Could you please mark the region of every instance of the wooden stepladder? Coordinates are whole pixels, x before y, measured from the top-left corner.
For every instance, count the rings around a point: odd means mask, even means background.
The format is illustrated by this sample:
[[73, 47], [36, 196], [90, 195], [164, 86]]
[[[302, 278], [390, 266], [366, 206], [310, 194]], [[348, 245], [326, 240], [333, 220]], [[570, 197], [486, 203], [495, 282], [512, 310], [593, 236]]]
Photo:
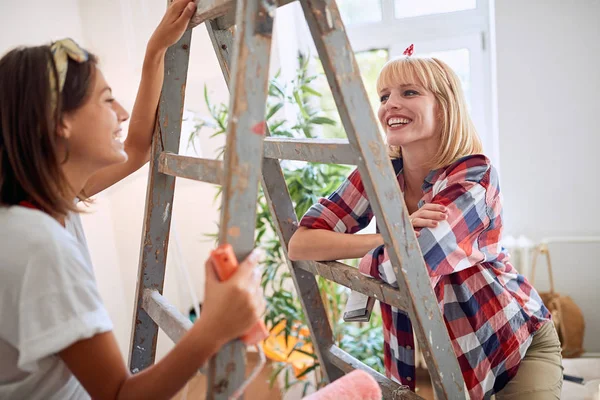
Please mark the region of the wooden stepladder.
[[[297, 291], [301, 298], [317, 355], [327, 380], [332, 381], [357, 368], [367, 371], [380, 383], [385, 399], [421, 398], [414, 393], [374, 371], [336, 346], [315, 277], [318, 275], [389, 304], [408, 311], [429, 370], [438, 399], [461, 399], [466, 397], [462, 375], [447, 332], [386, 148], [378, 129], [335, 0], [299, 0], [312, 34], [349, 140], [283, 139], [270, 137], [265, 121], [265, 115], [272, 34], [276, 8], [292, 0], [198, 0], [197, 12], [185, 34], [166, 54], [165, 75], [151, 157], [130, 357], [130, 368], [134, 373], [151, 365], [154, 361], [159, 326], [175, 343], [193, 324], [162, 297], [176, 176], [223, 185], [219, 243], [231, 243], [239, 260], [244, 259], [253, 248], [258, 184], [262, 185], [286, 255], [288, 243], [297, 226], [297, 220], [280, 165], [280, 159], [357, 165], [397, 277], [399, 289], [363, 276], [354, 268], [338, 262], [288, 262]], [[192, 28], [202, 23], [206, 25], [231, 95], [224, 162], [178, 155]], [[208, 399], [227, 399], [245, 380], [245, 346], [238, 340], [227, 345], [208, 364]]]

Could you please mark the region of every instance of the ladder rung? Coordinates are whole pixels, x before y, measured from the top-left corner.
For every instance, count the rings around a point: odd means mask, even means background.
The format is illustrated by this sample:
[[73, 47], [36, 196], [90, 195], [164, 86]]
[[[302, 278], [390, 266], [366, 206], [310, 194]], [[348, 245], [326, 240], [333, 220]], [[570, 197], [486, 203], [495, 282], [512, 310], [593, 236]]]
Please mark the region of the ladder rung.
[[[192, 18], [188, 27], [193, 28], [211, 19], [217, 20], [217, 27], [222, 30], [227, 29], [235, 24], [235, 16], [236, 0], [197, 0], [197, 9], [196, 13]], [[294, 1], [295, 0], [278, 0], [277, 3], [278, 7], [285, 5]]]
[[267, 158], [304, 161], [320, 163], [343, 164], [355, 165], [357, 161], [356, 155], [348, 141], [344, 139], [296, 139], [273, 137], [265, 137], [264, 157]]
[[167, 335], [175, 343], [179, 341], [183, 336], [194, 324], [182, 314], [161, 295], [158, 291], [150, 289], [144, 289], [142, 308], [152, 319]]
[[[150, 289], [145, 289], [143, 294], [142, 307], [150, 317], [167, 335], [176, 344], [194, 324], [182, 314], [161, 295], [158, 291]], [[206, 366], [202, 366], [199, 370], [200, 373], [206, 374]]]
[[162, 152], [159, 157], [159, 165], [158, 169], [160, 173], [172, 176], [200, 181], [220, 185], [222, 181], [223, 171], [223, 165], [222, 161], [211, 159], [206, 159], [193, 157], [183, 156], [172, 153]]
[[234, 0], [196, 0], [197, 7], [196, 12], [190, 21], [189, 27], [192, 28], [208, 20], [220, 17], [235, 9], [236, 1]]
[[[339, 139], [316, 140], [312, 139], [295, 139], [266, 137], [264, 141], [264, 157], [267, 158], [338, 164], [355, 164], [356, 158], [347, 140]], [[159, 157], [159, 172], [168, 175], [216, 184], [221, 184], [223, 173], [223, 163], [219, 160], [182, 156], [174, 153], [162, 152]]]
[[331, 363], [339, 368], [346, 373], [349, 373], [356, 369], [363, 370], [372, 376], [378, 383], [382, 391], [383, 399], [388, 399], [392, 400], [399, 399], [408, 399], [423, 400], [422, 398], [413, 392], [407, 387], [399, 384], [389, 379], [366, 365], [336, 346], [331, 346], [327, 355]]
[[335, 261], [333, 262], [297, 262], [296, 265], [305, 270], [319, 276], [347, 287], [353, 290], [374, 298], [381, 302], [404, 310], [408, 310], [410, 305], [408, 299], [402, 295], [400, 291], [390, 285], [366, 276], [359, 272], [358, 269], [340, 262]]

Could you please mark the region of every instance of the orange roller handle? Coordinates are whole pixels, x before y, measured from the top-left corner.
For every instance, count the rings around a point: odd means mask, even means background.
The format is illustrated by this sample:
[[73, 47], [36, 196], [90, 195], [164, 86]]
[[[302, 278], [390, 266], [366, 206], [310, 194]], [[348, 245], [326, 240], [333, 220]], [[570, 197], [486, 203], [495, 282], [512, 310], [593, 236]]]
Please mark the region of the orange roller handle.
[[[211, 252], [211, 256], [217, 275], [221, 281], [227, 281], [235, 272], [239, 265], [238, 261], [231, 245], [226, 243], [219, 246]], [[263, 321], [261, 320], [256, 323], [252, 328], [241, 337], [241, 340], [247, 345], [254, 345], [266, 339], [270, 335]]]

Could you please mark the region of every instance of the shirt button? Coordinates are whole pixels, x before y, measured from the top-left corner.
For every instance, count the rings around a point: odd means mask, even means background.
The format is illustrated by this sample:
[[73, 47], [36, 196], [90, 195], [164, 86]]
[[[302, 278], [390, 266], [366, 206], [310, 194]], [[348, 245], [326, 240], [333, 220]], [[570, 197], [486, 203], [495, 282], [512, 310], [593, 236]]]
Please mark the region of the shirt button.
[[410, 381], [408, 382], [412, 381], [412, 378], [410, 377], [405, 378], [408, 380], [406, 381]]

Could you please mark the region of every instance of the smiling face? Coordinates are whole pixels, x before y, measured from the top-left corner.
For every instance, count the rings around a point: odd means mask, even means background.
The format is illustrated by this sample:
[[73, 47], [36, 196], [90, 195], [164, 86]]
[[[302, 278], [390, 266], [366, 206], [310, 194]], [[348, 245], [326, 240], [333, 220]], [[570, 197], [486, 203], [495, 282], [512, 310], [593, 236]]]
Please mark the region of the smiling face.
[[92, 173], [107, 166], [127, 161], [127, 155], [124, 150], [124, 146], [121, 140], [121, 123], [127, 120], [129, 116], [122, 106], [113, 98], [112, 92], [100, 70], [96, 68], [88, 97], [83, 105], [77, 109], [63, 115], [62, 136], [68, 140], [68, 159], [70, 163], [75, 163], [88, 172]]
[[430, 91], [415, 83], [405, 83], [405, 79], [390, 82], [379, 90], [380, 102], [378, 117], [387, 137], [388, 145], [403, 147], [420, 142], [439, 142], [440, 134], [440, 123], [436, 117], [438, 108], [436, 99]]
[[450, 164], [458, 159], [467, 155], [483, 153], [483, 149], [475, 128], [471, 120], [458, 76], [447, 64], [437, 58], [417, 57], [410, 56], [389, 61], [383, 68], [377, 80], [377, 89], [381, 99], [378, 116], [386, 135], [391, 158], [407, 157], [410, 152], [416, 155], [433, 170]]

